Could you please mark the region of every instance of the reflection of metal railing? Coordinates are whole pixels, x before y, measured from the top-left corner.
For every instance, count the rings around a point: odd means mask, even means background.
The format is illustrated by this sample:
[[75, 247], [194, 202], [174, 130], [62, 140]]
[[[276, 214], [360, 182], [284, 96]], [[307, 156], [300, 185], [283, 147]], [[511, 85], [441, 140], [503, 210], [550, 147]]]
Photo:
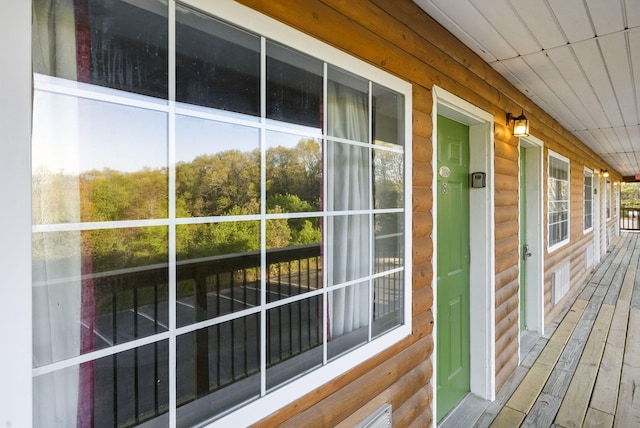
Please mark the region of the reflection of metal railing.
[[620, 207], [620, 229], [627, 230], [640, 230], [640, 207]]
[[[95, 303], [94, 349], [103, 348], [168, 330], [168, 271], [166, 263], [147, 267], [125, 269], [82, 276], [85, 283], [92, 283]], [[259, 368], [259, 316], [251, 315], [186, 334], [177, 348], [178, 404], [182, 405], [257, 373]], [[169, 365], [166, 344], [153, 344], [97, 360], [93, 365], [94, 396], [85, 398], [101, 405], [93, 407], [95, 426], [129, 426], [155, 417], [167, 411], [167, 384], [160, 374]], [[178, 294], [177, 321], [179, 326], [201, 321], [260, 305], [260, 252], [245, 253], [177, 261]], [[322, 344], [321, 300], [316, 296], [268, 311], [267, 365], [271, 366]], [[267, 287], [268, 301], [274, 301], [322, 287], [320, 244], [267, 250]]]
[[[180, 406], [259, 373], [260, 329], [259, 313], [179, 335], [176, 359], [177, 402]], [[93, 364], [94, 397], [83, 398], [99, 405], [93, 406], [95, 426], [127, 426], [140, 423], [166, 412], [168, 404], [168, 344], [164, 341], [96, 360]], [[147, 267], [126, 269], [83, 276], [85, 283], [93, 284], [95, 306], [94, 349], [103, 348], [168, 330], [168, 265], [162, 264]], [[177, 325], [183, 326], [260, 305], [260, 252], [246, 253], [178, 261], [176, 269], [178, 282], [177, 303]], [[267, 310], [267, 368], [321, 345], [323, 336], [322, 297], [317, 295]], [[267, 250], [267, 303], [322, 288], [321, 246], [316, 244]], [[376, 279], [374, 286], [374, 321], [378, 318], [383, 331], [389, 327], [382, 326], [387, 318], [398, 324], [397, 314], [402, 311], [403, 271]], [[376, 245], [376, 272], [383, 272], [403, 265], [397, 243], [388, 245]], [[398, 237], [380, 237], [380, 241]]]

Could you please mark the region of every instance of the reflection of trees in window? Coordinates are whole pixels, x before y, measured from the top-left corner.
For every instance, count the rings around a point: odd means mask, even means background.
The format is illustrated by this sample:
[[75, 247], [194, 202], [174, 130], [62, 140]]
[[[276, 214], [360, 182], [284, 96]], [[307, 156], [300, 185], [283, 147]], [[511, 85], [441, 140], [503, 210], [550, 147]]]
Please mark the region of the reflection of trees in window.
[[260, 152], [256, 150], [249, 152], [242, 152], [238, 150], [229, 150], [215, 154], [198, 156], [191, 163], [181, 162], [176, 165], [176, 181], [177, 213], [178, 217], [194, 217], [224, 215], [228, 215], [233, 208], [241, 208], [244, 214], [259, 214], [260, 182]]
[[[277, 204], [285, 212], [303, 212], [320, 210], [320, 193], [322, 160], [319, 142], [313, 139], [303, 139], [293, 148], [279, 146], [268, 149], [266, 153], [267, 203], [268, 208], [274, 208]], [[287, 201], [285, 195], [295, 196], [299, 202], [295, 203], [295, 198], [291, 198]]]
[[[124, 172], [109, 169], [86, 171], [78, 176], [41, 170], [34, 174], [33, 191], [34, 224], [49, 224], [79, 221], [91, 222], [166, 218], [168, 210], [167, 168], [151, 169], [145, 167], [142, 171]], [[245, 152], [229, 150], [212, 155], [202, 155], [190, 162], [181, 162], [176, 165], [176, 213], [182, 217], [215, 216], [240, 216], [260, 213], [260, 150]], [[290, 148], [279, 146], [267, 151], [267, 213], [313, 212], [319, 210], [321, 157], [319, 144], [314, 140], [301, 140], [297, 146]], [[178, 251], [181, 259], [259, 249], [259, 231], [248, 222], [219, 223], [214, 230], [194, 234], [185, 232], [178, 235]], [[274, 228], [268, 238], [270, 248], [320, 243], [320, 227], [318, 222], [302, 218], [279, 220], [277, 232]], [[93, 249], [93, 259], [135, 260], [153, 253], [166, 254], [166, 248], [159, 252], [157, 240], [150, 234], [136, 237], [136, 251], [127, 246], [126, 253], [123, 246], [109, 239], [107, 232], [97, 232], [103, 244]], [[122, 249], [122, 255], [114, 255], [118, 248]], [[79, 203], [80, 219], [76, 218]], [[120, 267], [131, 265], [123, 262]]]
[[375, 208], [398, 208], [403, 206], [404, 168], [403, 154], [395, 152], [382, 150], [373, 150], [374, 188], [374, 194]]

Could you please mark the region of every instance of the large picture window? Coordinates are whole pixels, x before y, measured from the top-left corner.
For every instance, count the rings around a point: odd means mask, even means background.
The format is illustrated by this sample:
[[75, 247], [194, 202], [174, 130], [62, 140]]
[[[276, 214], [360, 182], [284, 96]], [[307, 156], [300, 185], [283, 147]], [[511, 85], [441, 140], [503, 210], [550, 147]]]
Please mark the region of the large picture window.
[[[34, 425], [127, 427], [149, 422], [156, 426], [192, 426], [220, 418], [248, 405], [259, 410], [266, 399], [281, 393], [281, 406], [313, 387], [314, 372], [326, 381], [410, 333], [410, 198], [410, 85], [306, 37], [270, 37], [231, 23], [235, 15], [221, 19], [171, 0], [110, 1], [100, 0], [66, 1], [34, 0], [33, 212], [33, 325]], [[245, 412], [249, 420], [260, 412]]]
[[560, 247], [569, 242], [569, 218], [570, 190], [569, 176], [570, 166], [569, 159], [550, 150], [548, 158], [548, 247], [550, 252]]
[[583, 220], [583, 229], [585, 233], [593, 229], [593, 174], [592, 170], [585, 168], [584, 171], [584, 197]]

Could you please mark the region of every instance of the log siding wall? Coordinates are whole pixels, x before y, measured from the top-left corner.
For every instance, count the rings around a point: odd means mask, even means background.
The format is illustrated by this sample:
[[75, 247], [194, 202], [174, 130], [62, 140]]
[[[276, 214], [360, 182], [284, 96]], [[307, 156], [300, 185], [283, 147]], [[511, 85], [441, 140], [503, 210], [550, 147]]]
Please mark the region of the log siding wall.
[[[544, 203], [546, 207], [547, 149], [552, 150], [569, 158], [571, 163], [571, 220], [569, 244], [545, 256], [545, 310], [547, 322], [560, 305], [551, 306], [551, 273], [557, 264], [569, 258], [572, 263], [572, 291], [585, 279], [584, 256], [586, 245], [593, 241], [593, 232], [583, 234], [582, 200], [583, 168], [614, 170], [460, 42], [410, 0], [236, 0], [241, 3], [400, 77], [413, 84], [413, 304], [413, 335], [291, 404], [277, 410], [257, 426], [352, 426], [385, 402], [392, 403], [394, 426], [431, 426], [434, 417], [431, 413], [433, 367], [433, 273], [432, 258], [434, 246], [430, 236], [433, 228], [432, 205], [432, 86], [437, 85], [495, 116], [495, 232], [496, 384], [498, 391], [518, 364], [519, 304], [518, 173], [519, 142], [505, 125], [505, 112], [524, 112], [531, 121], [531, 134], [544, 141]], [[621, 180], [615, 172], [611, 176], [612, 182]]]

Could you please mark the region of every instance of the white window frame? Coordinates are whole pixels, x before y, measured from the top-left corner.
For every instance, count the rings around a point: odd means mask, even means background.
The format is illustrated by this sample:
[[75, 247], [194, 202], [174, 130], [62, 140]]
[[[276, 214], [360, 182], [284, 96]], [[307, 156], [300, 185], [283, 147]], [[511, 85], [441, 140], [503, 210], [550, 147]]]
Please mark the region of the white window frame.
[[0, 300], [0, 320], [4, 350], [0, 355], [0, 426], [32, 427], [32, 383], [31, 379], [32, 361], [30, 357], [32, 350], [31, 257], [31, 166], [30, 151], [32, 95], [31, 28], [31, 1], [6, 1], [0, 3], [0, 50], [11, 61], [5, 66], [0, 68], [0, 80], [2, 84], [0, 99], [0, 130], [2, 141], [0, 145], [0, 178], [3, 184], [0, 188], [0, 199], [5, 202], [0, 213], [0, 285], [3, 294]]
[[[182, 2], [242, 28], [254, 29], [265, 39], [277, 42], [303, 52], [310, 52], [316, 58], [346, 70], [402, 94], [404, 98], [405, 160], [404, 201], [403, 212], [405, 216], [404, 245], [404, 303], [403, 324], [366, 344], [330, 362], [319, 368], [267, 394], [264, 390], [262, 397], [217, 419], [208, 426], [248, 426], [321, 386], [409, 336], [412, 331], [412, 230], [412, 194], [411, 190], [412, 164], [412, 85], [386, 72], [242, 5], [230, 0], [216, 0], [215, 4], [207, 0], [187, 0]], [[169, 427], [176, 427], [176, 338], [179, 334], [214, 324], [211, 320], [180, 328], [175, 328], [175, 293], [170, 291], [169, 312], [171, 331], [143, 339], [118, 345], [117, 352], [135, 348], [153, 341], [159, 336], [169, 340], [169, 378], [172, 383], [169, 392]], [[114, 349], [105, 349], [89, 355], [82, 355], [45, 368], [31, 369], [31, 360], [27, 359], [30, 375], [26, 382], [31, 389], [31, 375], [38, 375], [114, 353]], [[173, 68], [174, 44], [175, 36], [170, 29], [169, 42], [169, 68]], [[169, 28], [175, 28], [175, 1], [169, 0]], [[179, 110], [174, 101], [175, 94], [171, 94], [167, 109], [172, 114]], [[23, 325], [29, 326], [28, 333], [21, 330], [21, 335], [27, 336], [31, 345], [30, 322]], [[31, 246], [31, 225], [28, 234], [21, 238]], [[170, 283], [174, 282], [170, 290], [175, 288], [175, 275], [170, 271]], [[170, 87], [174, 86], [175, 73], [170, 73]], [[30, 282], [30, 275], [22, 279], [27, 289]], [[263, 121], [260, 125], [263, 135], [267, 125]], [[29, 412], [31, 416], [31, 391], [29, 391]], [[29, 311], [25, 311], [31, 321], [31, 307], [29, 303]], [[30, 213], [30, 192], [27, 192], [28, 204]], [[170, 140], [170, 152], [175, 143]], [[31, 177], [30, 164], [26, 169]], [[31, 256], [29, 251], [29, 269], [30, 273]], [[30, 215], [20, 217], [29, 220]], [[171, 218], [167, 221], [171, 223], [176, 221]], [[24, 353], [20, 353], [22, 361]]]
[[[594, 205], [593, 201], [594, 197], [594, 175], [592, 170], [586, 167], [584, 169], [584, 178], [589, 177], [591, 178], [591, 186], [590, 199], [586, 200], [586, 185], [584, 185], [583, 190], [584, 190], [583, 194], [585, 198], [583, 201], [583, 230], [584, 234], [588, 233], [592, 231], [594, 226], [594, 211], [593, 213]], [[587, 216], [586, 208], [586, 204], [589, 200], [591, 207], [591, 226], [585, 228], [586, 222], [586, 214]]]
[[571, 201], [570, 194], [571, 184], [570, 180], [571, 178], [570, 159], [556, 152], [549, 150], [548, 153], [547, 176], [548, 181], [552, 179], [550, 172], [550, 161], [552, 157], [562, 162], [566, 163], [567, 169], [567, 186], [568, 190], [567, 197], [567, 237], [552, 245], [550, 245], [551, 240], [550, 213], [549, 209], [550, 201], [550, 193], [548, 189], [547, 196], [548, 200], [547, 205], [547, 236], [548, 254], [566, 245], [570, 242], [570, 225], [571, 221], [570, 216], [570, 205]]

